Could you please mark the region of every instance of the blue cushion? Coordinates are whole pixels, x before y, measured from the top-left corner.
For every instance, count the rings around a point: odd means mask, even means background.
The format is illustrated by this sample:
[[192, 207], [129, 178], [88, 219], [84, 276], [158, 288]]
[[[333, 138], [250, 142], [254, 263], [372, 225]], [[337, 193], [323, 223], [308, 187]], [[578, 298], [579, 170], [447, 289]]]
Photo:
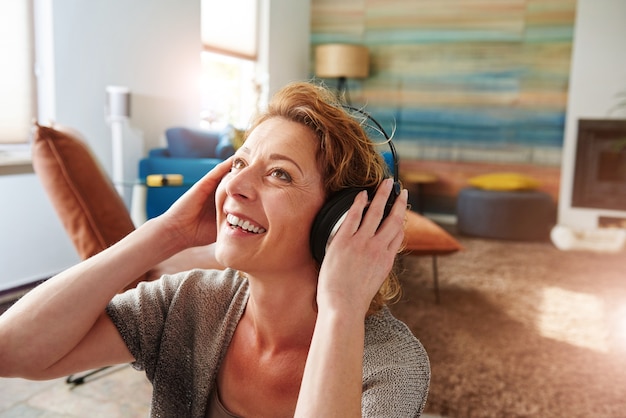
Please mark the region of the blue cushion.
[[216, 148], [221, 138], [222, 132], [188, 128], [184, 127], [173, 127], [168, 129], [165, 133], [170, 156], [176, 158], [216, 158]]
[[395, 173], [395, 163], [392, 152], [390, 151], [385, 151], [381, 153], [384, 159], [386, 164], [389, 171], [389, 174], [393, 176]]
[[220, 137], [219, 141], [215, 149], [215, 156], [220, 159], [224, 160], [231, 156], [235, 153], [235, 149], [232, 140], [232, 131], [225, 131]]

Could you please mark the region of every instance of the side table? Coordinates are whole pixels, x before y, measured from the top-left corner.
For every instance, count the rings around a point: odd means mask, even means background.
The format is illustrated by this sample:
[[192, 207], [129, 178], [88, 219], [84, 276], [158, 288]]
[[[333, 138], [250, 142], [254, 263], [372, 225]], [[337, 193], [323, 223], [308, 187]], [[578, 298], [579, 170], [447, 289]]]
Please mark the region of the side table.
[[427, 172], [413, 171], [401, 174], [401, 179], [405, 186], [410, 192], [414, 192], [417, 202], [417, 212], [423, 215], [423, 185], [428, 184], [436, 183], [439, 179], [437, 175], [433, 173]]

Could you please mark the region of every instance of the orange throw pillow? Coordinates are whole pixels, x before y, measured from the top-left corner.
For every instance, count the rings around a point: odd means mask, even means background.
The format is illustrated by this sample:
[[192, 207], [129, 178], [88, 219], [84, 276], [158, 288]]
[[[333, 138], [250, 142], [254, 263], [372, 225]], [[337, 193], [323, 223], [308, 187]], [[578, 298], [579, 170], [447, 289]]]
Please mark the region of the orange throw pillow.
[[429, 219], [413, 211], [408, 210], [405, 228], [405, 241], [404, 252], [419, 255], [425, 255], [448, 254], [458, 251], [463, 248], [456, 239], [438, 225]]
[[44, 189], [81, 259], [89, 258], [112, 245], [135, 229], [133, 222], [123, 201], [115, 189], [112, 183], [86, 144], [78, 135], [65, 130], [42, 126], [35, 124], [33, 131], [32, 160], [34, 169]]

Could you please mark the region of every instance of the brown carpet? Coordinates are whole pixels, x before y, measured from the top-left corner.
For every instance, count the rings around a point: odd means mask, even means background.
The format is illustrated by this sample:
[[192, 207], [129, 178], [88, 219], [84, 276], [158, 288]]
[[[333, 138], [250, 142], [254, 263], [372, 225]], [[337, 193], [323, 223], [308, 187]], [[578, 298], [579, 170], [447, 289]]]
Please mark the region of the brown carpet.
[[615, 254], [598, 254], [587, 252], [560, 252], [550, 242], [531, 243], [458, 237], [465, 249], [457, 254], [439, 257], [440, 304], [435, 304], [430, 257], [405, 256], [401, 278], [404, 290], [403, 299], [391, 308], [395, 314], [409, 325], [428, 351], [431, 362], [432, 376], [430, 392], [425, 412], [451, 417], [626, 417], [626, 252]]

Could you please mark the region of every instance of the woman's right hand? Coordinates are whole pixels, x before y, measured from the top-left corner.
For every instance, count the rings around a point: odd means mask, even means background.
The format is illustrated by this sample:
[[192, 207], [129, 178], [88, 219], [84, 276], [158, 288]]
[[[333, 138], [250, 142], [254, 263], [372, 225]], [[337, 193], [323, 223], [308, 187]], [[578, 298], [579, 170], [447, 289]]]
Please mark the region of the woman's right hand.
[[216, 240], [216, 223], [215, 192], [222, 178], [230, 171], [232, 164], [232, 156], [216, 166], [185, 193], [162, 215], [157, 219], [165, 225], [170, 239], [179, 240], [181, 247], [186, 248], [210, 244]]

